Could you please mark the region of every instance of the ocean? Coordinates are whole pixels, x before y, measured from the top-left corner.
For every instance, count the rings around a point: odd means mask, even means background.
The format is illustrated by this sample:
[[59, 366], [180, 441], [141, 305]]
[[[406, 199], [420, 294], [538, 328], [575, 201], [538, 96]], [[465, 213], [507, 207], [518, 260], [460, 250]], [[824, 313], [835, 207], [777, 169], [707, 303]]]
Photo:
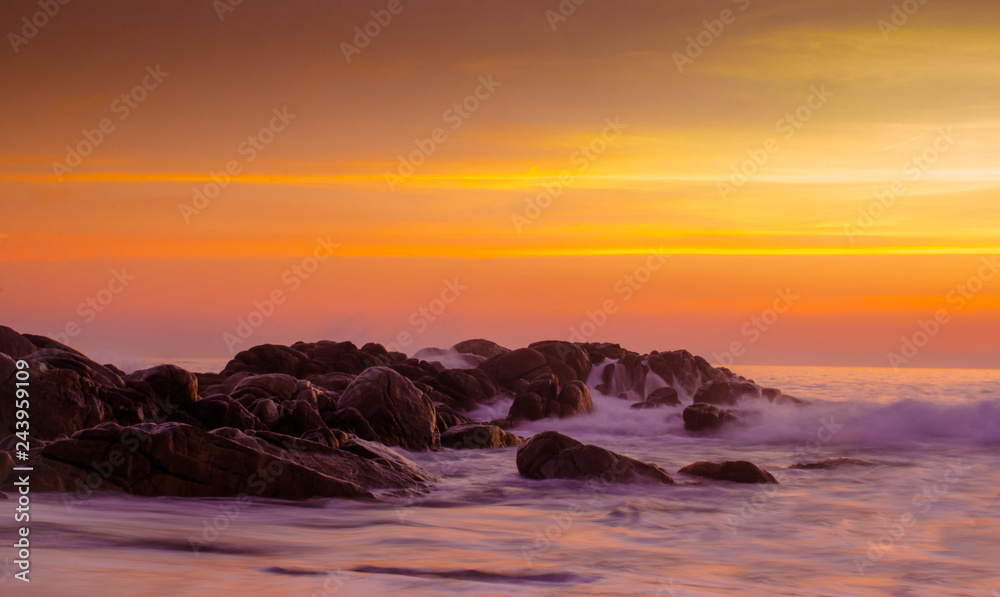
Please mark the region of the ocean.
[[[632, 410], [627, 401], [594, 392], [595, 413], [573, 418], [532, 422], [514, 430], [524, 437], [548, 429], [662, 466], [680, 485], [624, 484], [559, 480], [535, 481], [518, 476], [514, 449], [442, 451], [404, 454], [442, 479], [421, 497], [385, 495], [380, 503], [328, 500], [293, 503], [103, 496], [71, 501], [56, 495], [36, 495], [32, 503], [32, 582], [28, 586], [12, 578], [12, 548], [0, 549], [2, 594], [70, 596], [201, 595], [309, 596], [448, 595], [713, 596], [780, 595], [851, 596], [1000, 596], [1000, 371], [735, 366], [735, 372], [810, 402], [805, 406], [764, 404], [742, 425], [703, 438], [684, 431], [679, 408]], [[764, 486], [703, 481], [677, 474], [679, 468], [699, 460], [750, 460], [775, 475], [781, 484]], [[872, 465], [803, 471], [789, 466], [836, 457], [863, 459]], [[486, 420], [505, 415], [509, 401], [482, 408], [473, 416]], [[13, 537], [14, 521], [0, 520], [0, 536]]]

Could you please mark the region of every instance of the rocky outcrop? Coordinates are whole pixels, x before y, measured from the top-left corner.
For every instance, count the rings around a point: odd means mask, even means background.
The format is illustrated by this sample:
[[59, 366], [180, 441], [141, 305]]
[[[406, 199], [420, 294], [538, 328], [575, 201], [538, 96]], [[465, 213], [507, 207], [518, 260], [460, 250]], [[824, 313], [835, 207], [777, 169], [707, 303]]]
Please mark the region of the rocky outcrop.
[[744, 483], [779, 483], [771, 474], [748, 461], [729, 461], [721, 463], [703, 461], [691, 464], [681, 469], [678, 473], [717, 480]]
[[620, 455], [600, 447], [583, 443], [554, 431], [545, 431], [534, 436], [517, 449], [516, 463], [519, 473], [528, 479], [592, 479], [607, 483], [619, 483], [645, 480], [668, 484], [674, 483], [668, 474], [657, 466]]
[[391, 446], [398, 446], [413, 450], [426, 450], [438, 446], [438, 438], [436, 434], [436, 412], [432, 401], [410, 381], [392, 369], [380, 366], [367, 369], [356, 378], [340, 397], [338, 404], [339, 409], [356, 409], [370, 425], [381, 443]]
[[685, 408], [682, 414], [685, 428], [690, 431], [699, 432], [717, 429], [727, 422], [736, 423], [743, 420], [738, 410], [724, 409], [714, 405], [705, 403], [695, 403]]
[[295, 500], [319, 497], [373, 498], [373, 489], [420, 489], [431, 477], [411, 463], [405, 467], [409, 474], [402, 474], [396, 466], [386, 465], [381, 458], [366, 458], [345, 450], [263, 432], [260, 436], [226, 428], [212, 434], [184, 424], [168, 423], [159, 425], [146, 424], [126, 428], [112, 423], [81, 431], [70, 438], [49, 443], [29, 464], [35, 467], [32, 491], [64, 491], [87, 497], [91, 491], [114, 490], [142, 496], [217, 497], [244, 496]]
[[530, 344], [528, 348], [538, 352], [544, 356], [549, 367], [557, 376], [561, 384], [565, 384], [575, 380], [586, 381], [592, 365], [589, 355], [584, 349], [575, 344], [567, 342], [550, 340]]
[[450, 427], [441, 434], [441, 447], [456, 449], [477, 449], [511, 447], [520, 445], [524, 442], [521, 437], [493, 425], [474, 423], [467, 423]]
[[491, 341], [483, 339], [471, 339], [455, 344], [451, 349], [453, 352], [476, 355], [488, 359], [510, 352], [510, 350]]
[[168, 364], [134, 372], [124, 379], [129, 382], [146, 383], [161, 403], [170, 405], [174, 407], [184, 407], [194, 404], [198, 399], [198, 381], [195, 375], [177, 366]]
[[521, 389], [524, 385], [543, 375], [550, 375], [554, 373], [549, 366], [545, 356], [539, 352], [529, 348], [522, 348], [495, 356], [480, 364], [479, 368], [487, 373], [502, 387], [515, 391]]
[[742, 400], [758, 400], [762, 398], [762, 389], [752, 382], [733, 380], [714, 380], [705, 384], [698, 389], [692, 398], [695, 403], [705, 403], [720, 406], [728, 406], [735, 405]]
[[667, 383], [673, 386], [682, 388], [690, 395], [697, 391], [703, 383], [713, 380], [722, 380], [727, 377], [721, 370], [713, 367], [702, 357], [693, 355], [684, 349], [668, 352], [659, 352], [655, 351], [649, 354], [646, 360], [650, 370], [658, 375]]

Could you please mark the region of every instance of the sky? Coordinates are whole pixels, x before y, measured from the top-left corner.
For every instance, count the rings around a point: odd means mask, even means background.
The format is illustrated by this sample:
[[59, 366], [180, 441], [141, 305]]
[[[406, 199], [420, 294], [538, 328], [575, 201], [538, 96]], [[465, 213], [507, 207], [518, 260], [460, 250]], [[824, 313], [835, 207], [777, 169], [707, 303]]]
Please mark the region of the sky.
[[107, 362], [139, 357], [228, 357], [257, 343], [325, 339], [381, 342], [406, 352], [483, 336], [514, 347], [549, 338], [616, 342], [638, 351], [688, 349], [716, 363], [1000, 368], [1000, 276], [996, 276], [1000, 110], [1000, 6], [991, 1], [747, 0], [680, 2], [388, 0], [347, 2], [202, 0], [57, 4], [9, 0], [0, 11], [0, 322], [25, 332], [54, 336]]

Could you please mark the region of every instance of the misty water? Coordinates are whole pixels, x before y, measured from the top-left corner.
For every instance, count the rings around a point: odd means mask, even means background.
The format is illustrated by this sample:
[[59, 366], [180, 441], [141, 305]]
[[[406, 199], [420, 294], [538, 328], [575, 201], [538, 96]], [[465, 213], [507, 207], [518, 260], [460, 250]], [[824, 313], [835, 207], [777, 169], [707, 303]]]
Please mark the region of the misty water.
[[[57, 496], [37, 496], [33, 504], [33, 581], [27, 586], [10, 577], [9, 557], [0, 590], [5, 595], [300, 595], [304, 596], [443, 595], [676, 595], [971, 596], [996, 597], [1000, 590], [1000, 371], [736, 367], [737, 372], [811, 402], [809, 406], [765, 405], [743, 426], [704, 438], [685, 433], [678, 408], [632, 410], [627, 401], [595, 393], [595, 414], [568, 419], [538, 421], [515, 430], [524, 437], [548, 428], [662, 466], [681, 484], [673, 485], [527, 480], [517, 474], [514, 448], [405, 454], [442, 479], [427, 495], [383, 497], [381, 502], [319, 500], [302, 503], [257, 502], [246, 506], [232, 500], [155, 499], [107, 496], [69, 502]], [[704, 481], [676, 474], [680, 467], [699, 460], [751, 460], [776, 475], [780, 486], [760, 486]], [[794, 471], [790, 465], [842, 456], [868, 460], [876, 465]], [[482, 420], [505, 414], [510, 402], [500, 402], [474, 414]], [[193, 553], [190, 538], [210, 539], [209, 547]], [[1, 521], [0, 534], [13, 537], [12, 521]]]

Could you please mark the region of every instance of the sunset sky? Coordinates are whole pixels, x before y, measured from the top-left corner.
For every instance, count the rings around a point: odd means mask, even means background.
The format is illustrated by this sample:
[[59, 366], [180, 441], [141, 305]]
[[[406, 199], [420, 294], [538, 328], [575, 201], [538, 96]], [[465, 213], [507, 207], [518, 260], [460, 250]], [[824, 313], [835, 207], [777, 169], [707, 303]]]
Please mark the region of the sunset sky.
[[[993, 1], [750, 0], [700, 1], [401, 1], [222, 0], [70, 2], [46, 17], [35, 1], [7, 0], [0, 10], [0, 255], [0, 324], [51, 337], [75, 329], [70, 344], [106, 361], [138, 357], [225, 356], [258, 343], [325, 339], [394, 342], [409, 335], [404, 352], [485, 336], [512, 347], [547, 338], [568, 338], [611, 300], [615, 308], [585, 339], [617, 342], [636, 350], [687, 348], [718, 363], [735, 341], [744, 345], [738, 364], [886, 365], [907, 338], [930, 333], [906, 366], [1000, 367], [1000, 278], [994, 271], [1000, 209], [1000, 5]], [[224, 338], [277, 290], [285, 299], [237, 345]], [[782, 292], [799, 297], [769, 325], [756, 323]]]

